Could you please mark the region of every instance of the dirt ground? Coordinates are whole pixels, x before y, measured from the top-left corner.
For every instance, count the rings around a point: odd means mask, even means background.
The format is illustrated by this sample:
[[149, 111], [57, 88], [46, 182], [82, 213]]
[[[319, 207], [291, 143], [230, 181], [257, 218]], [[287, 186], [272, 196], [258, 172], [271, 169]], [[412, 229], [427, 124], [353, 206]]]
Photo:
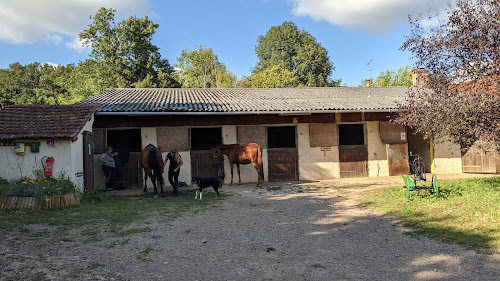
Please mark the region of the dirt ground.
[[[500, 280], [500, 253], [489, 255], [478, 254], [459, 245], [444, 243], [423, 237], [414, 237], [404, 234], [405, 230], [392, 218], [358, 204], [356, 200], [360, 191], [391, 185], [402, 185], [401, 177], [387, 177], [314, 182], [286, 183], [264, 183], [269, 189], [257, 189], [253, 185], [231, 186], [224, 185], [222, 192], [231, 195], [217, 201], [215, 206], [196, 214], [188, 213], [172, 221], [165, 221], [157, 217], [150, 217], [152, 232], [138, 233], [123, 238], [119, 241], [108, 239], [93, 243], [63, 242], [54, 230], [44, 237], [31, 237], [22, 233], [0, 230], [0, 280], [496, 280]], [[341, 190], [317, 188], [325, 185], [350, 186]]]

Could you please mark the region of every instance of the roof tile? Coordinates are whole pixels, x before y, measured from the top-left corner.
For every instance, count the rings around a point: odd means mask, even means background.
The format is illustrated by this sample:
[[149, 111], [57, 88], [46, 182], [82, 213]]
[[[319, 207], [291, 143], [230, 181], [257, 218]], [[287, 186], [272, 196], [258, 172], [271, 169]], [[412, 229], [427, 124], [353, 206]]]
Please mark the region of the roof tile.
[[382, 87], [376, 88], [354, 87], [333, 87], [331, 88], [293, 88], [259, 89], [178, 89], [168, 88], [160, 89], [156, 88], [144, 89], [110, 89], [100, 94], [79, 103], [82, 104], [99, 104], [98, 112], [229, 112], [235, 113], [242, 112], [292, 112], [338, 110], [351, 110], [355, 111], [370, 110], [394, 110], [398, 103], [404, 102], [410, 87]]
[[7, 106], [0, 111], [0, 140], [7, 141], [18, 139], [66, 138], [76, 138], [85, 125], [92, 117], [94, 113], [97, 109], [99, 105], [85, 105], [27, 105]]

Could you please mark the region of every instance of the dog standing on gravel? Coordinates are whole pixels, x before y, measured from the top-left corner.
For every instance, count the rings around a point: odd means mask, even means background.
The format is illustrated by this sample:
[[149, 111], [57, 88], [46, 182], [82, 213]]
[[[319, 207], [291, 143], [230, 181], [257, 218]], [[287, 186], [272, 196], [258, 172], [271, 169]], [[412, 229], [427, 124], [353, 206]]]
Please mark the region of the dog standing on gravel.
[[197, 184], [195, 199], [200, 198], [198, 199], [202, 200], [202, 197], [203, 189], [209, 187], [213, 187], [213, 188], [216, 193], [216, 197], [220, 196], [219, 195], [219, 191], [218, 190], [220, 186], [221, 188], [221, 182], [218, 178], [214, 177], [206, 178], [193, 177], [192, 180], [192, 185]]

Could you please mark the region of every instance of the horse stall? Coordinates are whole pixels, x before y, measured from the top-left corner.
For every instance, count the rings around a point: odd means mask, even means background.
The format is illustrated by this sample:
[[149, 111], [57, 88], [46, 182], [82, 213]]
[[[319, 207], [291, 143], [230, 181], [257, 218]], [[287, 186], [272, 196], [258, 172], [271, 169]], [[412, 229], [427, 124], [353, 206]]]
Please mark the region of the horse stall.
[[191, 176], [204, 178], [209, 177], [217, 177], [218, 170], [224, 165], [224, 161], [215, 159], [210, 151], [211, 147], [222, 143], [222, 127], [217, 127], [213, 128], [191, 128], [190, 131], [191, 169]]
[[341, 178], [368, 177], [368, 146], [366, 145], [364, 124], [338, 124], [339, 138], [339, 153], [340, 175]]
[[267, 151], [268, 155], [268, 179], [270, 182], [285, 181], [294, 181], [299, 180], [298, 163], [298, 153], [296, 135], [297, 137], [296, 126], [269, 126], [267, 129], [267, 143], [268, 147]]
[[[101, 154], [105, 152], [107, 146], [112, 146], [114, 150], [120, 154], [114, 157], [116, 167], [115, 168], [112, 175], [112, 184], [114, 189], [128, 189], [141, 188], [143, 180], [143, 173], [139, 163], [139, 155], [142, 148], [141, 137], [141, 129], [104, 129], [94, 128], [95, 159]], [[97, 188], [104, 183], [104, 175], [101, 169], [102, 163], [97, 160], [94, 161]]]

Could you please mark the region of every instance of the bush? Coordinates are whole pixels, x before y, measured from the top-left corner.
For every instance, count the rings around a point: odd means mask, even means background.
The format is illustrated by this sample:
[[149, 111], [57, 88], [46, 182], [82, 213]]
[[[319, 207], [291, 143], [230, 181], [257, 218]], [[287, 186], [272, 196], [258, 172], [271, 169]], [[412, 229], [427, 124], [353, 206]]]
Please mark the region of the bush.
[[63, 195], [78, 192], [78, 190], [70, 179], [65, 174], [61, 174], [58, 178], [48, 178], [43, 175], [44, 174], [36, 171], [34, 178], [27, 177], [17, 180], [9, 182], [1, 177], [0, 180], [0, 194], [12, 196], [25, 197], [41, 197], [45, 198], [53, 196]]

